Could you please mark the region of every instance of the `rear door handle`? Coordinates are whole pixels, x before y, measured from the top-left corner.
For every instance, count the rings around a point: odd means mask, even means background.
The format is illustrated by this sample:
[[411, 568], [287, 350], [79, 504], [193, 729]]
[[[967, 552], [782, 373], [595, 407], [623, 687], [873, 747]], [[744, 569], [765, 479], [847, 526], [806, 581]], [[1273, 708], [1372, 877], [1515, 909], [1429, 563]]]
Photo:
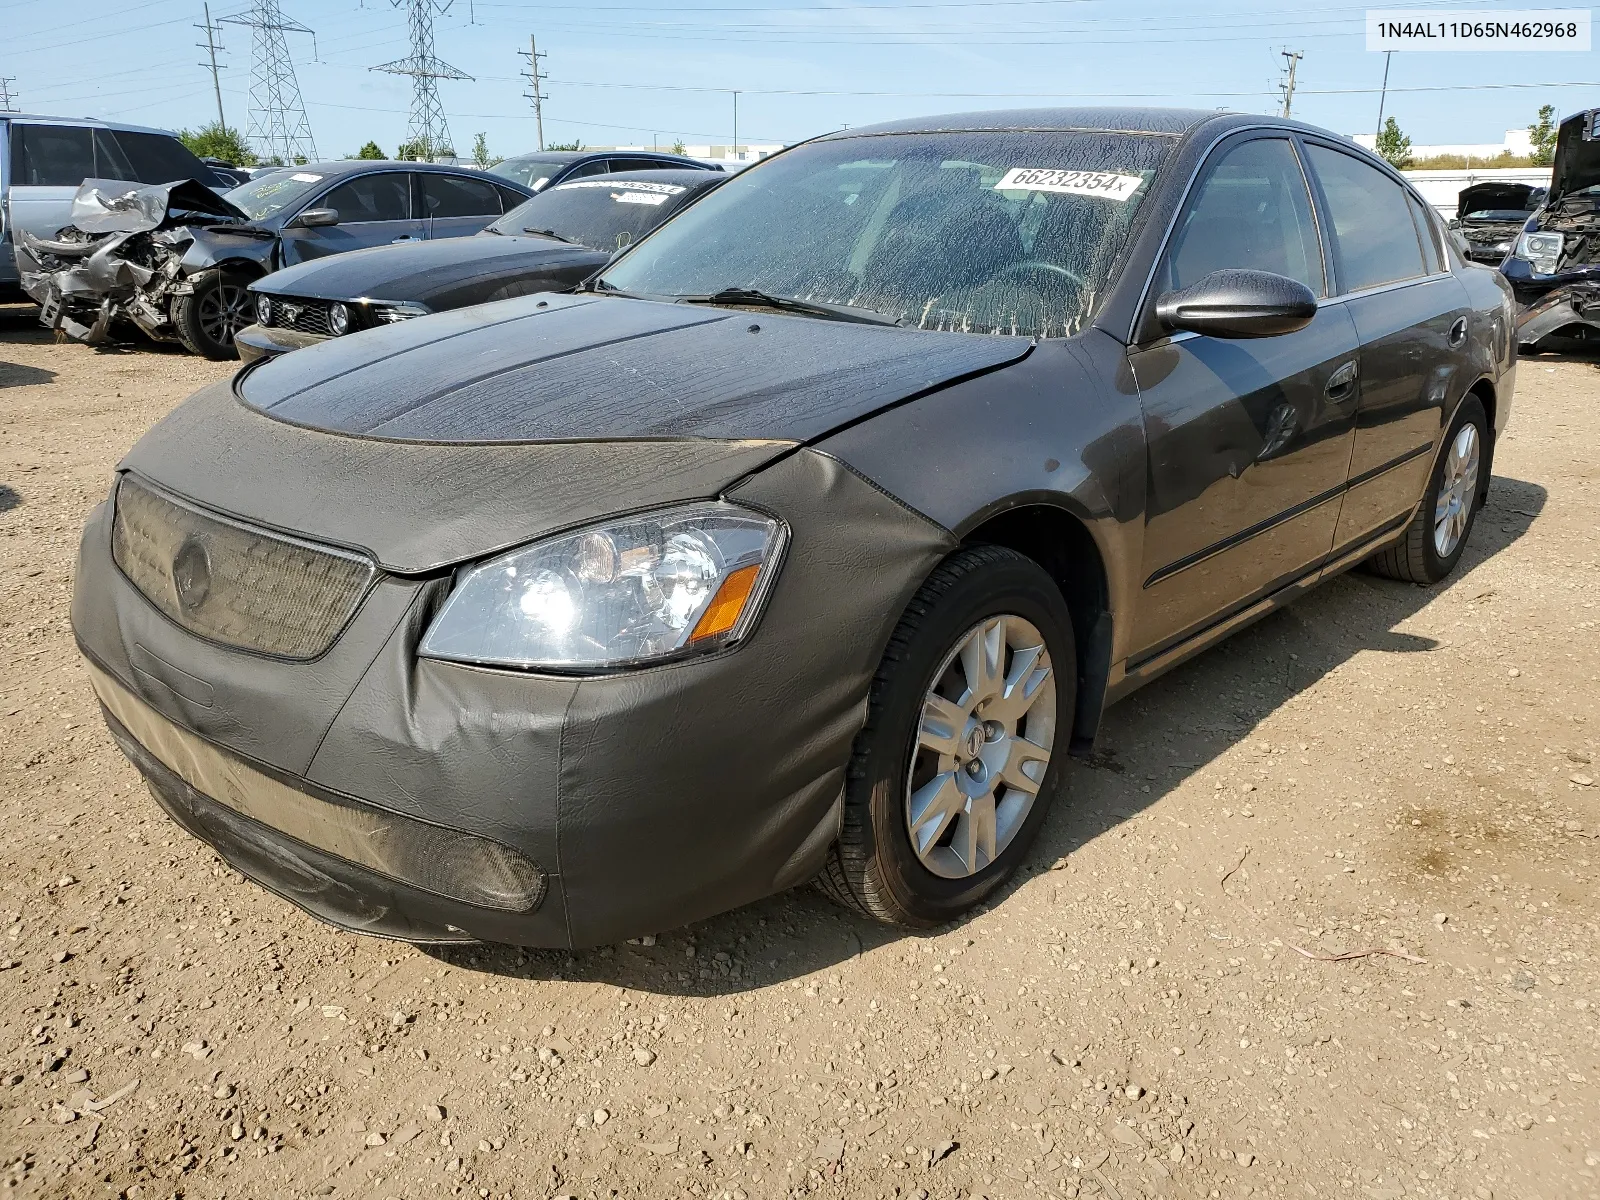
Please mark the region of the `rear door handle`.
[[1358, 361], [1350, 360], [1335, 369], [1329, 377], [1325, 386], [1325, 394], [1330, 400], [1340, 401], [1347, 399], [1354, 390], [1358, 375]]
[[1467, 320], [1465, 316], [1457, 318], [1451, 327], [1448, 334], [1448, 341], [1451, 348], [1458, 348], [1465, 342], [1467, 335]]

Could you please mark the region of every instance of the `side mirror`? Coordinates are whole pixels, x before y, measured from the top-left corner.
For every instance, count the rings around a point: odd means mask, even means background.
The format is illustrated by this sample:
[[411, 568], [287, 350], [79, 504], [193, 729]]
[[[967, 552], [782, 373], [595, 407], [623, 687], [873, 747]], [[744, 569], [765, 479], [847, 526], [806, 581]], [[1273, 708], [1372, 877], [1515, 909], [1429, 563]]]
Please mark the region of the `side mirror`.
[[1317, 297], [1302, 283], [1274, 273], [1245, 269], [1226, 269], [1211, 273], [1190, 286], [1159, 297], [1154, 312], [1163, 330], [1182, 330], [1223, 338], [1243, 339], [1273, 336], [1303, 330], [1313, 319], [1317, 310]]
[[340, 222], [339, 210], [332, 208], [310, 208], [303, 211], [292, 223], [296, 227], [313, 228], [335, 226]]

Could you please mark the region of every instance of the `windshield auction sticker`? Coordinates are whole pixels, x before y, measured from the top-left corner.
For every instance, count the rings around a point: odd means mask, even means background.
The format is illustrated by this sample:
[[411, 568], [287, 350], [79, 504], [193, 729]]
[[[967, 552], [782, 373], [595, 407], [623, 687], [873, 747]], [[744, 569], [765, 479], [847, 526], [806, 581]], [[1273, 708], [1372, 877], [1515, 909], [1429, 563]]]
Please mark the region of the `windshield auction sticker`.
[[1368, 10], [1366, 14], [1366, 47], [1368, 51], [1543, 51], [1588, 52], [1591, 48], [1591, 14], [1587, 8], [1540, 10], [1438, 10], [1424, 9]]
[[1098, 171], [1033, 168], [1012, 168], [994, 186], [994, 190], [1009, 191], [1034, 191], [1096, 196], [1124, 202], [1137, 191], [1142, 182], [1142, 176]]

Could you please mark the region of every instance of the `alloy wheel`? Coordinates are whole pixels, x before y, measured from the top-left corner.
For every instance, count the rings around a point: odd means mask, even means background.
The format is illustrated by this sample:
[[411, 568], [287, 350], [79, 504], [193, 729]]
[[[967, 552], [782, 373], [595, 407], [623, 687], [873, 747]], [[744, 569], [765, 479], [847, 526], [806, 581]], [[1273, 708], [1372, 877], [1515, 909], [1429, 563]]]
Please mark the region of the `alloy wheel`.
[[202, 329], [216, 344], [224, 347], [232, 344], [235, 334], [248, 323], [246, 312], [248, 296], [246, 287], [224, 281], [209, 289], [199, 298], [198, 317]]
[[1027, 820], [1048, 768], [1056, 731], [1056, 679], [1042, 633], [1028, 620], [1011, 614], [987, 618], [965, 633], [941, 664], [925, 697], [912, 753], [905, 802], [905, 815], [912, 848], [920, 862], [935, 875], [956, 880], [977, 874], [1001, 856]]
[[1446, 457], [1434, 514], [1434, 549], [1439, 558], [1445, 559], [1455, 552], [1465, 534], [1476, 492], [1480, 465], [1480, 441], [1477, 425], [1469, 421], [1461, 427], [1451, 445]]

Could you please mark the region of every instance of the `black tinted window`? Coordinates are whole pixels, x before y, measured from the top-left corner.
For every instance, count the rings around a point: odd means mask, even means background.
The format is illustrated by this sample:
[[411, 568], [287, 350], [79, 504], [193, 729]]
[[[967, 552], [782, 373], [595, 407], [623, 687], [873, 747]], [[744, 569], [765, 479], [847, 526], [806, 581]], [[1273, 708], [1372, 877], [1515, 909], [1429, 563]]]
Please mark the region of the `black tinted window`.
[[1437, 273], [1444, 269], [1442, 254], [1437, 238], [1436, 221], [1420, 200], [1408, 193], [1407, 198], [1417, 225], [1429, 271]]
[[114, 130], [114, 136], [133, 172], [133, 178], [142, 183], [167, 183], [191, 178], [208, 186], [217, 179], [210, 170], [175, 137], [150, 133], [139, 133]]
[[496, 185], [496, 190], [500, 196], [502, 211], [509, 212], [529, 198], [522, 193]]
[[681, 168], [682, 164], [671, 164], [648, 158], [612, 158], [610, 162], [612, 172], [643, 170], [655, 170]]
[[508, 213], [489, 228], [507, 235], [549, 231], [564, 238], [607, 253], [627, 245], [661, 221], [676, 206], [687, 189], [679, 184], [594, 179], [564, 182], [546, 190]]
[[622, 170], [627, 168], [613, 167], [607, 159], [598, 159], [583, 164], [571, 171], [563, 179], [576, 179], [594, 175], [610, 173], [614, 170]]
[[397, 171], [360, 177], [334, 188], [316, 207], [331, 207], [338, 211], [341, 224], [356, 222], [395, 221], [408, 219], [410, 214], [409, 182], [407, 173]]
[[1175, 230], [1169, 260], [1167, 287], [1185, 288], [1216, 270], [1245, 268], [1270, 272], [1303, 282], [1320, 296], [1324, 292], [1321, 253], [1304, 176], [1290, 141], [1275, 138], [1250, 140], [1226, 150], [1210, 169]]
[[426, 217], [445, 218], [499, 215], [502, 210], [496, 189], [486, 181], [445, 175], [423, 174], [421, 178]]
[[91, 129], [83, 127], [13, 124], [12, 129], [11, 166], [13, 186], [76, 186], [96, 173]]
[[1330, 217], [1339, 290], [1346, 293], [1425, 274], [1421, 248], [1404, 189], [1385, 174], [1350, 155], [1312, 143], [1307, 150], [1326, 199]]

